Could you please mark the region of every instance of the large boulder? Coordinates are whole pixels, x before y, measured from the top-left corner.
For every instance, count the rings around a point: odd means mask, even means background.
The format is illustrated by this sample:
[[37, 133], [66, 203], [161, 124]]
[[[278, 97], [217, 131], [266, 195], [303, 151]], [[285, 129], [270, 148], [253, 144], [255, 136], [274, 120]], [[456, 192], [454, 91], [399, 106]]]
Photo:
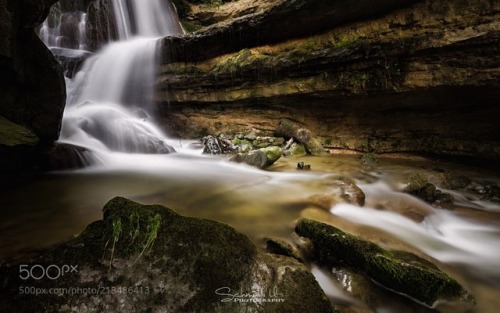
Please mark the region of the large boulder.
[[26, 166], [35, 150], [35, 146], [50, 143], [57, 139], [59, 135], [66, 96], [65, 83], [61, 67], [49, 50], [35, 34], [34, 27], [42, 23], [48, 14], [51, 6], [57, 0], [16, 1], [0, 0], [0, 114], [1, 118], [0, 129], [1, 135], [0, 148], [4, 151], [0, 165], [2, 176], [6, 173], [15, 173], [18, 169]]
[[404, 294], [431, 307], [441, 302], [458, 303], [472, 307], [475, 302], [474, 297], [456, 281], [431, 263], [407, 252], [386, 250], [370, 242], [344, 232], [333, 226], [307, 219], [300, 219], [295, 229], [298, 234], [311, 240], [314, 247], [314, 257], [320, 264], [330, 267], [346, 267], [362, 272], [379, 284], [398, 293]]
[[[225, 312], [322, 312], [333, 312], [331, 305], [315, 279], [303, 264], [293, 258], [258, 251], [248, 238], [227, 225], [212, 221], [182, 216], [167, 208], [157, 205], [142, 205], [123, 198], [114, 198], [104, 208], [104, 219], [91, 224], [77, 237], [47, 253], [35, 261], [23, 263], [22, 268], [33, 272], [36, 278], [31, 276], [24, 280], [21, 276], [26, 276], [24, 271], [20, 274], [18, 265], [0, 267], [3, 286], [0, 301], [3, 312]], [[65, 265], [67, 272], [59, 277], [57, 270]], [[39, 297], [32, 296], [31, 289], [19, 288], [29, 284]], [[40, 268], [48, 270], [44, 279], [40, 279]], [[48, 276], [58, 278], [52, 280]]]

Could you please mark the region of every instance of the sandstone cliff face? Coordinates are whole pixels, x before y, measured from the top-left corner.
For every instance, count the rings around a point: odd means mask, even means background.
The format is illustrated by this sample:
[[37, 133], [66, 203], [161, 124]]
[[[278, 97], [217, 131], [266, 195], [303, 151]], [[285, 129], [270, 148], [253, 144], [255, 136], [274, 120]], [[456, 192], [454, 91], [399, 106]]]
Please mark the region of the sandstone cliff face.
[[[500, 129], [496, 120], [500, 112], [498, 105], [500, 77], [500, 59], [498, 44], [500, 37], [500, 2], [491, 0], [424, 1], [392, 2], [380, 1], [371, 9], [362, 10], [343, 1], [328, 2], [331, 7], [308, 6], [312, 1], [294, 1], [287, 11], [275, 1], [280, 10], [273, 11], [273, 6], [210, 26], [183, 38], [165, 38], [165, 61], [157, 85], [156, 101], [164, 107], [164, 123], [171, 126], [172, 132], [187, 136], [200, 136], [206, 133], [235, 132], [253, 128], [265, 134], [271, 134], [282, 117], [294, 119], [321, 136], [323, 145], [331, 149], [346, 149], [369, 152], [424, 152], [456, 155], [497, 157], [500, 153]], [[331, 21], [336, 11], [343, 14], [340, 20]], [[370, 12], [368, 17], [357, 11]]]
[[54, 57], [34, 32], [34, 27], [43, 22], [55, 0], [20, 1], [8, 0], [0, 0], [0, 7], [0, 152], [0, 171], [11, 171], [30, 156], [32, 148], [40, 142], [44, 145], [58, 139], [66, 95], [64, 78], [60, 66]]

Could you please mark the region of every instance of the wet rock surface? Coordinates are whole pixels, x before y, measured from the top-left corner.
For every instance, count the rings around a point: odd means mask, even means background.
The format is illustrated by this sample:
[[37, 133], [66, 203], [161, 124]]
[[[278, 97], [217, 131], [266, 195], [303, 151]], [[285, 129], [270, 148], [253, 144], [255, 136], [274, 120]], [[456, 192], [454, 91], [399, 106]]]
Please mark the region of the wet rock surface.
[[408, 184], [403, 191], [407, 193], [411, 194], [429, 203], [436, 205], [444, 205], [449, 204], [453, 202], [453, 197], [449, 194], [441, 192], [436, 186], [428, 181], [427, 177], [421, 174], [415, 174], [410, 176]]
[[362, 272], [378, 283], [393, 291], [404, 294], [431, 307], [441, 301], [454, 302], [471, 307], [475, 304], [474, 297], [456, 281], [429, 262], [407, 252], [385, 250], [372, 243], [348, 234], [332, 226], [311, 220], [301, 219], [297, 224], [295, 231], [300, 235], [311, 240], [314, 246], [314, 259], [324, 266], [345, 267]]
[[310, 203], [318, 207], [322, 208], [326, 210], [330, 210], [334, 204], [343, 203], [353, 204], [359, 206], [363, 206], [365, 203], [365, 195], [361, 188], [359, 188], [356, 184], [351, 178], [345, 177], [336, 177], [330, 179], [324, 183], [328, 188], [332, 192], [327, 194], [317, 194], [312, 196], [308, 199]]
[[[0, 296], [0, 304], [5, 312], [69, 312], [78, 311], [95, 312], [112, 311], [133, 312], [294, 312], [333, 312], [330, 303], [313, 277], [303, 264], [290, 257], [259, 252], [248, 238], [227, 225], [207, 220], [185, 217], [159, 205], [142, 205], [123, 198], [114, 198], [104, 208], [104, 219], [91, 224], [77, 237], [33, 261], [24, 263], [27, 268], [69, 265], [75, 269], [57, 280], [28, 278], [28, 282], [20, 279], [19, 265], [2, 266], [2, 292]], [[27, 293], [19, 293], [20, 286], [28, 283], [42, 293], [37, 296]], [[45, 294], [40, 291], [58, 288], [55, 294]], [[72, 290], [71, 296], [63, 290]]]
[[263, 148], [246, 153], [239, 153], [228, 159], [233, 162], [241, 163], [245, 163], [252, 166], [262, 169], [264, 169], [270, 166], [276, 162], [282, 155], [281, 148], [277, 147], [266, 147], [268, 148]]

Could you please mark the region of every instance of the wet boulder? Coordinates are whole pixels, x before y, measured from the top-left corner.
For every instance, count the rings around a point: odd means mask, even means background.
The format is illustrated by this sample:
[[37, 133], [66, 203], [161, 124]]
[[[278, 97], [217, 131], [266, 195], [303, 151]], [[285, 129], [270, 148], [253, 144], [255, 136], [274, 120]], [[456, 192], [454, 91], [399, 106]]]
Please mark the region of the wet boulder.
[[341, 266], [355, 269], [365, 274], [382, 286], [394, 291], [408, 296], [431, 307], [436, 304], [443, 301], [450, 303], [462, 303], [471, 307], [474, 305], [474, 297], [467, 291], [454, 279], [438, 269], [435, 265], [412, 254], [406, 252], [385, 250], [375, 244], [344, 232], [333, 226], [307, 219], [300, 219], [296, 226], [296, 233], [311, 240], [314, 246], [314, 258], [323, 266]]
[[282, 119], [279, 124], [275, 131], [275, 135], [279, 137], [292, 138], [298, 142], [304, 145], [307, 152], [313, 155], [319, 155], [326, 154], [326, 151], [323, 147], [320, 141], [315, 137], [313, 135], [310, 130], [306, 129], [301, 125], [290, 120], [286, 119]]
[[83, 168], [97, 162], [97, 159], [92, 151], [84, 147], [71, 144], [56, 142], [49, 148], [47, 148], [45, 152], [40, 155], [39, 166], [44, 170], [52, 171], [55, 170], [66, 170]]
[[[31, 262], [23, 262], [24, 267], [30, 269], [51, 268], [50, 275], [55, 278], [58, 268], [68, 264], [68, 271], [56, 279], [20, 279], [19, 264], [0, 267], [2, 286], [0, 301], [2, 312], [212, 312], [320, 312], [333, 312], [330, 303], [312, 275], [303, 264], [290, 257], [259, 252], [248, 238], [227, 225], [212, 221], [182, 216], [167, 208], [159, 205], [142, 205], [118, 196], [104, 206], [104, 218], [91, 224], [78, 236]], [[29, 285], [38, 296], [19, 292], [20, 286]]]
[[203, 149], [203, 153], [206, 154], [216, 155], [234, 153], [236, 149], [230, 140], [226, 139], [222, 136], [215, 137], [211, 135], [209, 135], [202, 138]]
[[444, 178], [444, 182], [445, 186], [451, 189], [456, 190], [463, 189], [469, 186], [472, 182], [470, 178], [466, 176], [462, 175], [458, 175], [451, 173], [445, 173], [443, 174]]
[[409, 177], [409, 181], [403, 192], [411, 194], [429, 203], [436, 205], [444, 205], [451, 204], [453, 200], [452, 196], [437, 189], [436, 186], [428, 181], [427, 177], [421, 174], [415, 174]]
[[288, 156], [292, 157], [297, 156], [295, 157], [302, 156], [303, 156], [307, 154], [305, 146], [302, 144], [293, 142], [284, 152], [285, 155]]
[[260, 169], [264, 169], [270, 166], [276, 162], [282, 155], [282, 151], [280, 147], [274, 146], [270, 146], [272, 147], [263, 148], [246, 153], [239, 153], [230, 158], [230, 161], [240, 163], [245, 163], [252, 166], [256, 167]]

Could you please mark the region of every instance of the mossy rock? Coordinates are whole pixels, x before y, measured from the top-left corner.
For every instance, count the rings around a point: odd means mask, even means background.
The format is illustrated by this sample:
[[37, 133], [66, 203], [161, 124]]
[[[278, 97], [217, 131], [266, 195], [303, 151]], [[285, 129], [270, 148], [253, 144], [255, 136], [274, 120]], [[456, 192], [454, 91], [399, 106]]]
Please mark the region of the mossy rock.
[[266, 244], [266, 251], [275, 254], [287, 256], [291, 257], [299, 261], [299, 262], [303, 262], [303, 258], [299, 250], [298, 250], [292, 245], [284, 240], [276, 238], [266, 237], [265, 236], [264, 240]]
[[305, 147], [303, 144], [295, 143], [293, 143], [288, 150], [286, 150], [285, 154], [288, 156], [303, 156], [307, 154]]
[[438, 301], [442, 300], [474, 304], [474, 298], [459, 283], [430, 263], [410, 253], [385, 250], [375, 244], [346, 233], [330, 225], [307, 219], [300, 219], [295, 230], [299, 235], [311, 239], [314, 245], [315, 257], [322, 265], [331, 266], [342, 266], [359, 270], [390, 290], [407, 295], [429, 306], [433, 306]]
[[[37, 264], [41, 267], [69, 265], [77, 266], [77, 270], [55, 279], [36, 279], [20, 280], [18, 264], [0, 267], [3, 288], [0, 298], [1, 312], [228, 312], [302, 312], [306, 310], [313, 312], [333, 312], [331, 305], [312, 275], [303, 264], [292, 258], [258, 251], [249, 238], [227, 225], [213, 221], [181, 216], [168, 208], [158, 205], [143, 205], [118, 196], [104, 206], [104, 219], [90, 224], [79, 236], [47, 253], [36, 260], [22, 263], [30, 268]], [[70, 296], [45, 294], [36, 297], [31, 294], [19, 294], [19, 286], [29, 285], [40, 290], [52, 288], [83, 288], [100, 289], [102, 293], [78, 293]], [[250, 295], [242, 298], [230, 296], [242, 293]]]
[[369, 167], [374, 167], [378, 165], [379, 163], [379, 158], [376, 154], [372, 153], [366, 153], [361, 156], [360, 160], [362, 164], [363, 165]]
[[445, 186], [449, 188], [455, 190], [463, 189], [470, 185], [472, 181], [469, 177], [462, 175], [457, 175], [450, 173], [446, 173], [444, 174]]
[[272, 146], [271, 147], [263, 148], [245, 153], [239, 153], [228, 159], [233, 162], [241, 163], [245, 163], [252, 166], [256, 167], [260, 169], [264, 169], [270, 166], [276, 162], [282, 155], [282, 151], [280, 147]]
[[299, 124], [290, 120], [286, 119], [282, 119], [279, 124], [275, 131], [275, 135], [279, 137], [292, 138], [305, 146], [306, 151], [312, 155], [322, 155], [327, 153], [323, 146], [318, 138], [314, 137], [310, 130], [304, 128]]
[[409, 182], [403, 191], [407, 193], [411, 194], [429, 203], [437, 205], [448, 205], [453, 202], [453, 198], [450, 194], [444, 193], [437, 189], [436, 186], [428, 181], [427, 177], [422, 174], [418, 173], [413, 175], [409, 177]]
[[5, 118], [0, 115], [0, 145], [11, 146], [23, 145], [34, 146], [39, 142], [39, 138], [29, 129], [25, 127], [18, 124], [12, 122]]

